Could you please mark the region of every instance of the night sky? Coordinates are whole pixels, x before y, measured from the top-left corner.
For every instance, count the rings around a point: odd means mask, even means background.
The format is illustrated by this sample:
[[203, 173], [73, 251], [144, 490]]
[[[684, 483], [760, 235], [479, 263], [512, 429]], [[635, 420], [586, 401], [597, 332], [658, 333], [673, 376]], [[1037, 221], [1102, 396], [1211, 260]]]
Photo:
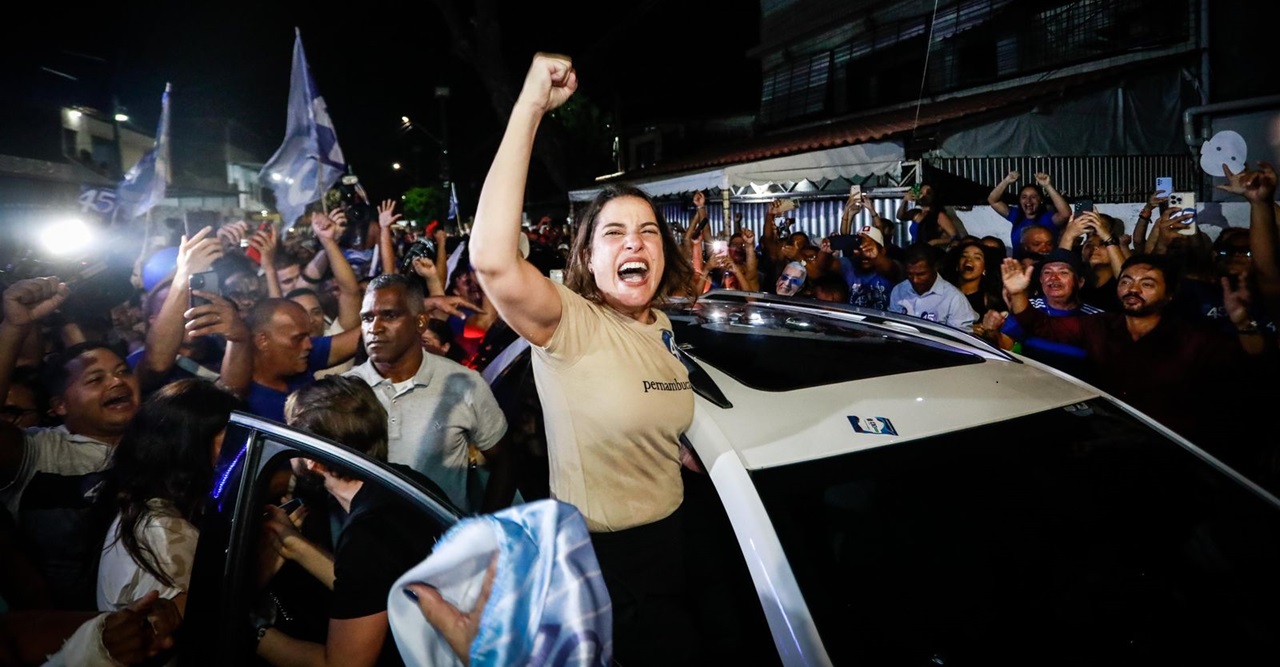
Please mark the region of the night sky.
[[[2, 45], [7, 94], [30, 101], [109, 108], [114, 94], [140, 130], [154, 132], [165, 82], [173, 83], [174, 144], [183, 140], [180, 129], [203, 119], [234, 118], [240, 136], [256, 138], [264, 162], [282, 141], [295, 26], [299, 27], [316, 86], [326, 99], [347, 159], [375, 199], [393, 195], [390, 162], [407, 159], [407, 140], [398, 133], [401, 116], [409, 116], [439, 138], [442, 127], [435, 87], [449, 86], [451, 94], [445, 117], [456, 181], [482, 181], [503, 125], [472, 69], [450, 55], [450, 37], [434, 2], [393, 3], [377, 0], [334, 11], [328, 3], [125, 2], [95, 5], [94, 12], [62, 6], [31, 7], [37, 17], [23, 26], [10, 22], [12, 39]], [[499, 27], [506, 65], [517, 85], [537, 49], [573, 55], [582, 84], [579, 92], [603, 107], [623, 110], [627, 120], [753, 112], [759, 92], [759, 66], [745, 52], [759, 42], [758, 4], [717, 0], [690, 3], [673, 0], [644, 0], [634, 3], [572, 2], [564, 3], [500, 2]], [[472, 3], [456, 3], [465, 15], [472, 14]]]

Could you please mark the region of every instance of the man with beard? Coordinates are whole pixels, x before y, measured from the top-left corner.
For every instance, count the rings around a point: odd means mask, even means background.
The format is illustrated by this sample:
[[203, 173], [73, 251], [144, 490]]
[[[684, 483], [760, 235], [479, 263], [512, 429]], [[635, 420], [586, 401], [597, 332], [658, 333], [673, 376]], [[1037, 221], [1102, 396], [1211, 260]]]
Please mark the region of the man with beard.
[[[61, 609], [93, 609], [98, 555], [112, 513], [107, 485], [111, 453], [140, 406], [139, 382], [127, 364], [115, 351], [103, 344], [88, 342], [71, 346], [44, 363], [43, 373], [52, 412], [64, 421], [60, 427], [22, 429], [0, 420], [0, 501], [15, 518], [27, 542], [21, 546], [33, 554], [50, 587], [54, 604]], [[56, 276], [21, 280], [3, 291], [3, 320], [0, 324], [0, 394], [7, 393], [22, 341], [39, 322], [59, 308], [71, 292]]]
[[[361, 310], [361, 329], [369, 359], [343, 375], [360, 379], [370, 386], [388, 416], [388, 461], [408, 465], [440, 485], [453, 503], [467, 513], [488, 513], [509, 506], [515, 491], [511, 457], [505, 455], [504, 438], [508, 423], [489, 387], [479, 373], [446, 358], [424, 352], [420, 338], [428, 323], [420, 285], [402, 274], [384, 274], [374, 278], [367, 288]], [[480, 503], [481, 488], [468, 489], [469, 447], [473, 446], [483, 454], [490, 475]]]
[[1024, 268], [1018, 260], [1006, 259], [1001, 268], [1010, 310], [1022, 328], [1032, 335], [1084, 348], [1094, 384], [1200, 445], [1220, 441], [1228, 434], [1231, 424], [1241, 424], [1238, 401], [1228, 397], [1227, 387], [1258, 386], [1248, 380], [1274, 366], [1275, 347], [1249, 317], [1244, 288], [1224, 286], [1224, 306], [1235, 329], [1235, 336], [1223, 334], [1201, 323], [1191, 322], [1166, 313], [1176, 281], [1168, 261], [1160, 255], [1134, 255], [1124, 262], [1117, 286], [1123, 312], [1053, 317], [1031, 306], [1026, 293], [1031, 281], [1032, 268]]

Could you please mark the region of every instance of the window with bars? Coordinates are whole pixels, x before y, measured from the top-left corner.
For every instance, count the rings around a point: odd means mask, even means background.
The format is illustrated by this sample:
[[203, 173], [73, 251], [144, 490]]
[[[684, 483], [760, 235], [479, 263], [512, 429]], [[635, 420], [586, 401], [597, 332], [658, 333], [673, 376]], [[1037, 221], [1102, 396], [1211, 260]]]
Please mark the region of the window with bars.
[[[765, 74], [762, 90], [760, 119], [765, 126], [817, 115], [832, 115], [908, 101], [917, 97], [926, 51], [929, 55], [924, 95], [930, 96], [1143, 49], [1188, 42], [1194, 34], [1194, 15], [1200, 0], [1083, 0], [1025, 3], [1008, 0], [963, 0], [943, 5], [938, 12], [881, 25], [861, 33], [837, 47], [796, 60]], [[833, 95], [828, 88], [836, 81], [844, 93]]]
[[827, 103], [832, 60], [830, 51], [817, 54], [796, 60], [767, 74], [762, 87], [761, 118], [765, 125], [812, 116], [827, 110]]

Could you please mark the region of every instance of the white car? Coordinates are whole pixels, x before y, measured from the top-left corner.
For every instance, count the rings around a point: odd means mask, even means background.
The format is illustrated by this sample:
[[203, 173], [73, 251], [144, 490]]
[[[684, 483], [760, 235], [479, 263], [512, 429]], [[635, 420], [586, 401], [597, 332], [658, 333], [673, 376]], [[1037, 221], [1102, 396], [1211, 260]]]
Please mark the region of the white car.
[[[715, 290], [666, 308], [696, 389], [696, 414], [686, 436], [708, 475], [686, 474], [686, 521], [694, 553], [689, 585], [712, 664], [856, 665], [1235, 664], [1280, 656], [1280, 500], [1185, 440], [1096, 388], [1033, 361], [999, 350], [968, 333], [911, 317], [809, 300]], [[529, 374], [516, 363], [504, 370], [485, 369], [498, 389], [507, 375], [530, 387]]]
[[[686, 576], [704, 665], [1269, 665], [1280, 652], [1280, 501], [1199, 449], [1099, 390], [1032, 361], [999, 350], [964, 332], [905, 316], [812, 301], [738, 292], [716, 292], [666, 307], [695, 389], [696, 413], [686, 436], [706, 473], [685, 472], [684, 524], [690, 556]], [[201, 532], [179, 664], [250, 664], [244, 619], [257, 596], [251, 589], [256, 521], [278, 462], [298, 453], [351, 466], [416, 503], [425, 529], [444, 530], [457, 515], [421, 486], [340, 446], [238, 413], [225, 438], [218, 486]], [[516, 412], [537, 409], [526, 344], [516, 344], [484, 369], [500, 401]], [[524, 471], [545, 484], [545, 458], [525, 455]]]

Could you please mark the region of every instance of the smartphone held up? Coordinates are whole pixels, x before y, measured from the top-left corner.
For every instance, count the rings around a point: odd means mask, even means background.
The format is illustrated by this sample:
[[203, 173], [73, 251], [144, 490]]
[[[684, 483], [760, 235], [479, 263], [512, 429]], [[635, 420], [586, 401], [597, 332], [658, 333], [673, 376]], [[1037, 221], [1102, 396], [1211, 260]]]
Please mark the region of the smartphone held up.
[[[245, 248], [245, 254], [250, 260], [257, 264], [261, 264], [262, 258], [258, 249], [250, 245], [249, 238], [241, 239], [241, 246]], [[257, 228], [255, 233], [260, 232], [269, 231], [272, 227], [272, 222], [268, 220], [262, 222]]]
[[1194, 192], [1172, 192], [1168, 200], [1168, 206], [1173, 209], [1181, 209], [1181, 214], [1175, 217], [1178, 222], [1187, 225], [1185, 229], [1177, 230], [1180, 235], [1193, 236], [1197, 234], [1196, 217], [1196, 196]]
[[209, 270], [191, 275], [188, 282], [189, 290], [189, 307], [192, 308], [213, 303], [208, 299], [194, 294], [194, 290], [216, 293], [220, 291], [218, 275], [216, 271]]

